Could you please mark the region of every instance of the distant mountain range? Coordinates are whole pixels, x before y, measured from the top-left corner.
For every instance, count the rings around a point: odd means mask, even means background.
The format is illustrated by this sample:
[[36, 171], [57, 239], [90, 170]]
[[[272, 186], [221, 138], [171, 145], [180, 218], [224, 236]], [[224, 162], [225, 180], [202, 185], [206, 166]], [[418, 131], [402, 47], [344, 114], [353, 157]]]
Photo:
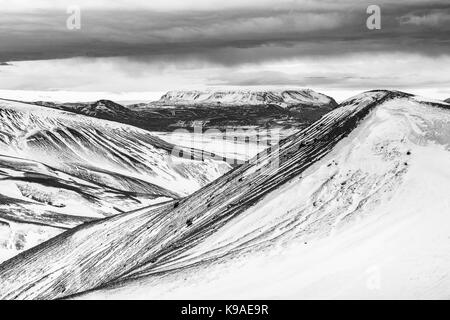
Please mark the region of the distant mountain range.
[[245, 127], [252, 126], [260, 128], [303, 128], [338, 106], [334, 98], [309, 90], [299, 90], [279, 91], [275, 90], [259, 91], [250, 91], [175, 91], [169, 92], [161, 97], [159, 101], [124, 106], [108, 100], [101, 100], [91, 103], [58, 103], [42, 101], [32, 102], [34, 104], [128, 124], [150, 131], [171, 131], [177, 128], [185, 128], [191, 130], [196, 126], [201, 125], [203, 129], [233, 127]]
[[336, 107], [337, 103], [333, 98], [309, 89], [303, 89], [299, 90], [218, 90], [196, 91], [171, 91], [162, 96], [160, 100], [155, 104], [166, 105], [198, 105], [225, 106], [262, 105], [274, 105], [285, 108], [298, 108], [303, 105], [310, 106], [319, 106], [328, 105]]

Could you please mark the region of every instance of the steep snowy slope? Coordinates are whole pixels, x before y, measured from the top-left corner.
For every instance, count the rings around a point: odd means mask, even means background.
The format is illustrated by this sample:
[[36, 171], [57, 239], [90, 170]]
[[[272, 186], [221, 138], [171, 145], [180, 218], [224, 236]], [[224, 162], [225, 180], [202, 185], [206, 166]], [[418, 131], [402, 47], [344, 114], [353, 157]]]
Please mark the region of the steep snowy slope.
[[[135, 127], [61, 111], [12, 101], [0, 100], [0, 221], [4, 223], [0, 236], [4, 240], [0, 247], [0, 259], [48, 239], [57, 233], [85, 222], [121, 213], [190, 194], [230, 169], [229, 165], [222, 161], [214, 160], [206, 154], [191, 160], [189, 154], [202, 154], [197, 150], [179, 148]], [[40, 237], [28, 236], [24, 230], [31, 231], [39, 225]], [[183, 151], [186, 157], [181, 158], [174, 150]], [[17, 228], [22, 229], [18, 237]]]
[[171, 91], [161, 97], [161, 99], [156, 103], [166, 105], [177, 105], [200, 104], [218, 105], [222, 106], [237, 105], [276, 105], [285, 108], [298, 105], [321, 106], [329, 104], [336, 106], [338, 105], [332, 98], [309, 89], [295, 90], [241, 90], [221, 90], [193, 91]]
[[[175, 146], [160, 139], [143, 130], [131, 126], [22, 103], [0, 100], [0, 154], [38, 161], [56, 168], [70, 174], [125, 191], [150, 194], [154, 193], [161, 194], [166, 190], [166, 196], [186, 195], [219, 176], [229, 168], [226, 164], [199, 157], [197, 161], [178, 156]], [[197, 150], [184, 150], [185, 154], [201, 152]]]
[[206, 297], [248, 298], [275, 297], [351, 297], [378, 294], [382, 297], [448, 297], [450, 293], [449, 274], [450, 205], [446, 196], [450, 179], [450, 135], [449, 131], [450, 111], [446, 105], [418, 101], [412, 96], [396, 92], [378, 91], [366, 93], [349, 100], [310, 127], [282, 141], [279, 148], [260, 155], [244, 165], [235, 169], [181, 201], [157, 205], [72, 229], [0, 265], [0, 298], [58, 298], [101, 287], [84, 297]]
[[366, 298], [399, 299], [433, 298], [446, 299], [450, 298], [450, 202], [447, 197], [450, 184], [450, 110], [415, 101], [412, 97], [390, 100], [380, 105], [346, 138], [341, 140], [328, 155], [303, 172], [300, 176], [272, 192], [258, 203], [224, 226], [197, 246], [154, 267], [139, 269], [131, 273], [133, 280], [119, 282], [114, 286], [89, 293], [80, 298], [112, 298], [181, 299], [186, 297], [198, 299], [218, 298], [226, 299], [309, 298]]

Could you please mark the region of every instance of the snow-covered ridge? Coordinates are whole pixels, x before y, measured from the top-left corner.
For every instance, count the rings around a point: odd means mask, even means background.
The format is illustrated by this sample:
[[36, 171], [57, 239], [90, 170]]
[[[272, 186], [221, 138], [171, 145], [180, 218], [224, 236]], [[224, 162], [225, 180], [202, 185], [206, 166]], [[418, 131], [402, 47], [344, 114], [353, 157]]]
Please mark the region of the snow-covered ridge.
[[[364, 119], [323, 158], [294, 179], [278, 188], [206, 239], [199, 245], [155, 268], [143, 276], [81, 297], [86, 298], [144, 298], [173, 299], [177, 297], [228, 299], [264, 298], [383, 299], [446, 299], [450, 293], [450, 263], [449, 259], [450, 203], [446, 200], [450, 181], [450, 108], [443, 104], [426, 103], [420, 98], [399, 94], [395, 98], [386, 100], [374, 107]], [[369, 94], [352, 99], [361, 107], [370, 105]], [[345, 108], [350, 109], [356, 106], [349, 103]]]
[[[335, 110], [307, 129], [284, 140], [279, 151], [257, 158], [219, 178], [215, 181], [177, 204], [169, 204], [127, 213], [62, 234], [44, 245], [38, 246], [4, 263], [0, 273], [0, 294], [3, 298], [12, 297], [40, 297], [53, 298], [80, 292], [108, 282], [132, 270], [143, 272], [147, 269], [164, 265], [165, 261], [177, 257], [179, 250], [185, 251], [194, 246], [223, 226], [228, 220], [238, 216], [273, 190], [294, 178], [304, 170], [325, 155], [344, 136], [354, 128], [359, 120], [377, 103], [389, 96], [388, 92], [375, 92]], [[16, 287], [26, 287], [29, 280], [35, 284], [29, 290], [17, 292]], [[80, 282], [70, 277], [74, 272], [88, 281]], [[33, 267], [40, 268], [41, 263], [52, 267], [35, 273]], [[57, 281], [64, 284], [62, 288], [48, 283], [38, 282]], [[108, 258], [100, 263], [96, 260], [99, 256]], [[278, 168], [270, 164], [279, 162]], [[111, 246], [109, 241], [114, 241], [117, 245]], [[45, 276], [42, 272], [51, 273], [51, 276]], [[22, 262], [26, 265], [25, 269], [21, 268]], [[37, 278], [27, 273], [35, 274]], [[53, 257], [59, 261], [52, 261]], [[80, 264], [86, 267], [80, 268]]]
[[161, 104], [186, 105], [193, 104], [230, 105], [257, 105], [272, 104], [284, 107], [295, 105], [304, 104], [313, 106], [330, 105], [337, 105], [333, 98], [309, 89], [293, 90], [284, 90], [276, 89], [274, 90], [211, 90], [199, 91], [195, 90], [189, 91], [170, 91], [161, 97], [161, 99], [156, 103]]
[[[136, 294], [141, 298], [199, 297], [280, 298], [276, 292], [287, 298], [312, 297], [364, 297], [381, 293], [389, 297], [449, 297], [448, 227], [450, 222], [449, 205], [446, 199], [449, 183], [450, 110], [446, 104], [426, 103], [407, 94], [385, 91], [374, 91], [353, 97], [306, 129], [283, 140], [278, 149], [251, 159], [248, 163], [226, 174], [185, 199], [123, 214], [71, 230], [2, 264], [0, 268], [0, 297], [6, 299], [59, 298], [102, 287], [90, 293], [94, 297], [131, 297]], [[381, 279], [380, 288], [371, 291], [367, 284], [367, 271], [374, 269]]]

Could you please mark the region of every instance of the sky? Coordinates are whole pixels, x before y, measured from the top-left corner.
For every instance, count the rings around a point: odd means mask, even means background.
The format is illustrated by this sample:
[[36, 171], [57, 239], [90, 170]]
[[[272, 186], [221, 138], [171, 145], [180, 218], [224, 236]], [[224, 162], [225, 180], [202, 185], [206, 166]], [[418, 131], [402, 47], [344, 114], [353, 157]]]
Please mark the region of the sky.
[[[450, 0], [373, 1], [355, 0], [257, 0], [244, 1], [228, 0], [172, 0], [158, 1], [118, 0], [114, 1], [60, 0], [0, 0], [0, 97], [11, 98], [22, 95], [32, 98], [91, 100], [97, 98], [113, 98], [121, 100], [145, 100], [155, 98], [169, 90], [198, 89], [215, 87], [226, 88], [244, 87], [249, 88], [310, 88], [341, 100], [365, 90], [378, 89], [396, 89], [439, 99], [450, 98]], [[367, 8], [375, 3], [381, 9], [381, 30], [369, 30], [365, 24], [369, 16]], [[80, 29], [68, 29], [67, 20], [72, 17], [74, 8], [80, 10]]]

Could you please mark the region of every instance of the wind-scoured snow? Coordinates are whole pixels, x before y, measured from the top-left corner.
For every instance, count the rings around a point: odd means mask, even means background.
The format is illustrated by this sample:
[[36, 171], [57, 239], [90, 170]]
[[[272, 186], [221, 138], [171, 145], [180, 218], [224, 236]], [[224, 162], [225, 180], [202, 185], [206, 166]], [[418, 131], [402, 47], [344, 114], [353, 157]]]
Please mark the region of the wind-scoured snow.
[[264, 90], [217, 90], [211, 90], [199, 91], [195, 90], [191, 91], [171, 91], [162, 96], [157, 104], [174, 105], [203, 104], [220, 105], [226, 106], [231, 105], [257, 105], [270, 104], [277, 105], [281, 107], [286, 107], [294, 105], [305, 104], [311, 106], [320, 106], [335, 103], [333, 99], [323, 94], [314, 91], [310, 89], [294, 90], [282, 90], [278, 89]]
[[308, 128], [281, 141], [278, 148], [262, 153], [181, 201], [162, 204], [79, 226], [17, 256], [0, 265], [0, 297], [10, 299], [56, 298], [76, 295], [83, 298], [350, 298], [362, 297], [405, 298], [448, 298], [450, 294], [450, 262], [448, 258], [450, 229], [450, 205], [447, 194], [450, 181], [450, 110], [446, 104], [426, 103], [406, 94], [386, 91], [373, 91], [351, 98]]

